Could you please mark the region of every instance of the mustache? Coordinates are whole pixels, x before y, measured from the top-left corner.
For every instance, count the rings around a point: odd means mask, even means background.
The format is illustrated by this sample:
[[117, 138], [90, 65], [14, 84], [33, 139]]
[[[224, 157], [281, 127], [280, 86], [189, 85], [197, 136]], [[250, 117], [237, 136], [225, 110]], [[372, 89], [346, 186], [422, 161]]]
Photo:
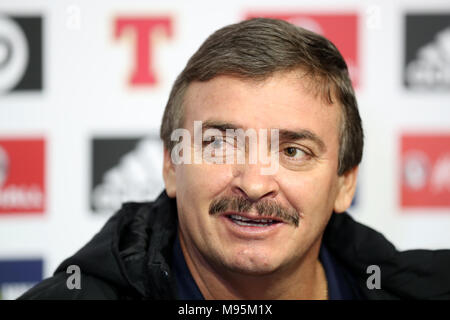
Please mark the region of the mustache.
[[257, 202], [253, 202], [246, 198], [241, 196], [228, 197], [224, 196], [212, 201], [209, 208], [209, 215], [216, 215], [227, 211], [246, 212], [249, 212], [253, 207], [259, 216], [277, 217], [284, 221], [297, 227], [298, 227], [300, 216], [299, 212], [294, 209], [284, 207], [273, 200], [266, 199]]

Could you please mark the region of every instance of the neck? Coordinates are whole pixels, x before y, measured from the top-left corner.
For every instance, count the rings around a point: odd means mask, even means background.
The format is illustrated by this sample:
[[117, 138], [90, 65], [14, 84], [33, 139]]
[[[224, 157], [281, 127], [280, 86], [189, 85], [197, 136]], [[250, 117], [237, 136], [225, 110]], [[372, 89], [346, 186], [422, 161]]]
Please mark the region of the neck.
[[193, 246], [188, 248], [180, 233], [180, 244], [188, 267], [196, 283], [205, 299], [210, 300], [214, 299], [229, 300], [237, 299], [254, 300], [267, 300], [284, 299], [307, 300], [317, 300], [328, 299], [328, 291], [326, 277], [324, 270], [318, 258], [319, 251], [321, 242], [321, 238], [309, 249], [307, 254], [301, 260], [288, 266], [281, 267], [277, 270], [269, 274], [263, 275], [251, 275], [234, 272], [219, 266], [214, 266], [207, 262], [206, 260]]

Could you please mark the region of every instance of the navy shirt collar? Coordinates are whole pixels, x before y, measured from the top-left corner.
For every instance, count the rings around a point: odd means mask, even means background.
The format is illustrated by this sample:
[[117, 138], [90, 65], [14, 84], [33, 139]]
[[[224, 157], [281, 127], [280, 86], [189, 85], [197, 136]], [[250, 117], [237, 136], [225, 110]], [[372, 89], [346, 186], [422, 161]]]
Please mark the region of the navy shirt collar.
[[321, 247], [319, 254], [319, 259], [322, 264], [325, 271], [326, 276], [328, 284], [328, 292], [329, 300], [352, 300], [357, 298], [357, 295], [355, 293], [356, 288], [354, 285], [354, 281], [344, 268], [339, 264], [326, 247], [323, 241]]
[[172, 265], [173, 272], [174, 276], [175, 274], [177, 295], [179, 300], [205, 300], [201, 293], [190, 272], [186, 263], [181, 247], [178, 232], [177, 233], [172, 253], [173, 255], [173, 267]]

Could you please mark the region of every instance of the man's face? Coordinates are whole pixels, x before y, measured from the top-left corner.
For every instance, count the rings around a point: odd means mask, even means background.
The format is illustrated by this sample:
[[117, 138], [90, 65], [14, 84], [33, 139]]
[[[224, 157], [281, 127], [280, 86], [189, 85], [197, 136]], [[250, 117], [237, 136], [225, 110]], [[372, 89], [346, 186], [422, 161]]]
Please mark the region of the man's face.
[[[174, 165], [167, 150], [165, 154], [164, 175], [167, 193], [171, 197], [176, 197], [182, 241], [193, 259], [198, 259], [215, 268], [246, 274], [260, 275], [294, 267], [313, 252], [317, 253], [322, 233], [333, 211], [343, 212], [349, 206], [353, 195], [356, 169], [350, 175], [338, 176], [339, 129], [341, 112], [338, 104], [326, 105], [320, 97], [309, 90], [308, 80], [302, 78], [295, 72], [276, 74], [263, 82], [245, 81], [234, 77], [219, 76], [209, 81], [191, 83], [184, 97], [185, 128], [189, 130], [194, 142], [194, 121], [225, 124], [245, 130], [279, 129], [278, 168], [274, 174], [262, 174], [261, 168], [268, 167], [260, 162], [240, 164], [236, 163], [215, 164], [206, 162]], [[257, 204], [267, 203], [283, 209], [289, 214], [298, 213], [298, 227], [289, 219], [275, 219], [275, 223], [262, 223], [256, 209]], [[230, 199], [242, 198], [254, 205], [245, 212], [238, 212], [235, 207], [227, 207], [214, 214], [209, 214], [211, 204], [223, 198]], [[240, 217], [255, 219], [250, 225], [235, 220]], [[192, 153], [196, 152], [193, 144]]]

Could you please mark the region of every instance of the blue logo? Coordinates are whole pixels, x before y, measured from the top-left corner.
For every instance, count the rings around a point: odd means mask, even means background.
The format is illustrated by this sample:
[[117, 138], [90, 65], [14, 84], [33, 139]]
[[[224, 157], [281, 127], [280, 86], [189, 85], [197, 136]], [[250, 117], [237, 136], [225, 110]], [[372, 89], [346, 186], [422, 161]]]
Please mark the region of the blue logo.
[[17, 298], [43, 279], [43, 261], [40, 259], [26, 259], [22, 260], [0, 260], [0, 300], [11, 300]]

